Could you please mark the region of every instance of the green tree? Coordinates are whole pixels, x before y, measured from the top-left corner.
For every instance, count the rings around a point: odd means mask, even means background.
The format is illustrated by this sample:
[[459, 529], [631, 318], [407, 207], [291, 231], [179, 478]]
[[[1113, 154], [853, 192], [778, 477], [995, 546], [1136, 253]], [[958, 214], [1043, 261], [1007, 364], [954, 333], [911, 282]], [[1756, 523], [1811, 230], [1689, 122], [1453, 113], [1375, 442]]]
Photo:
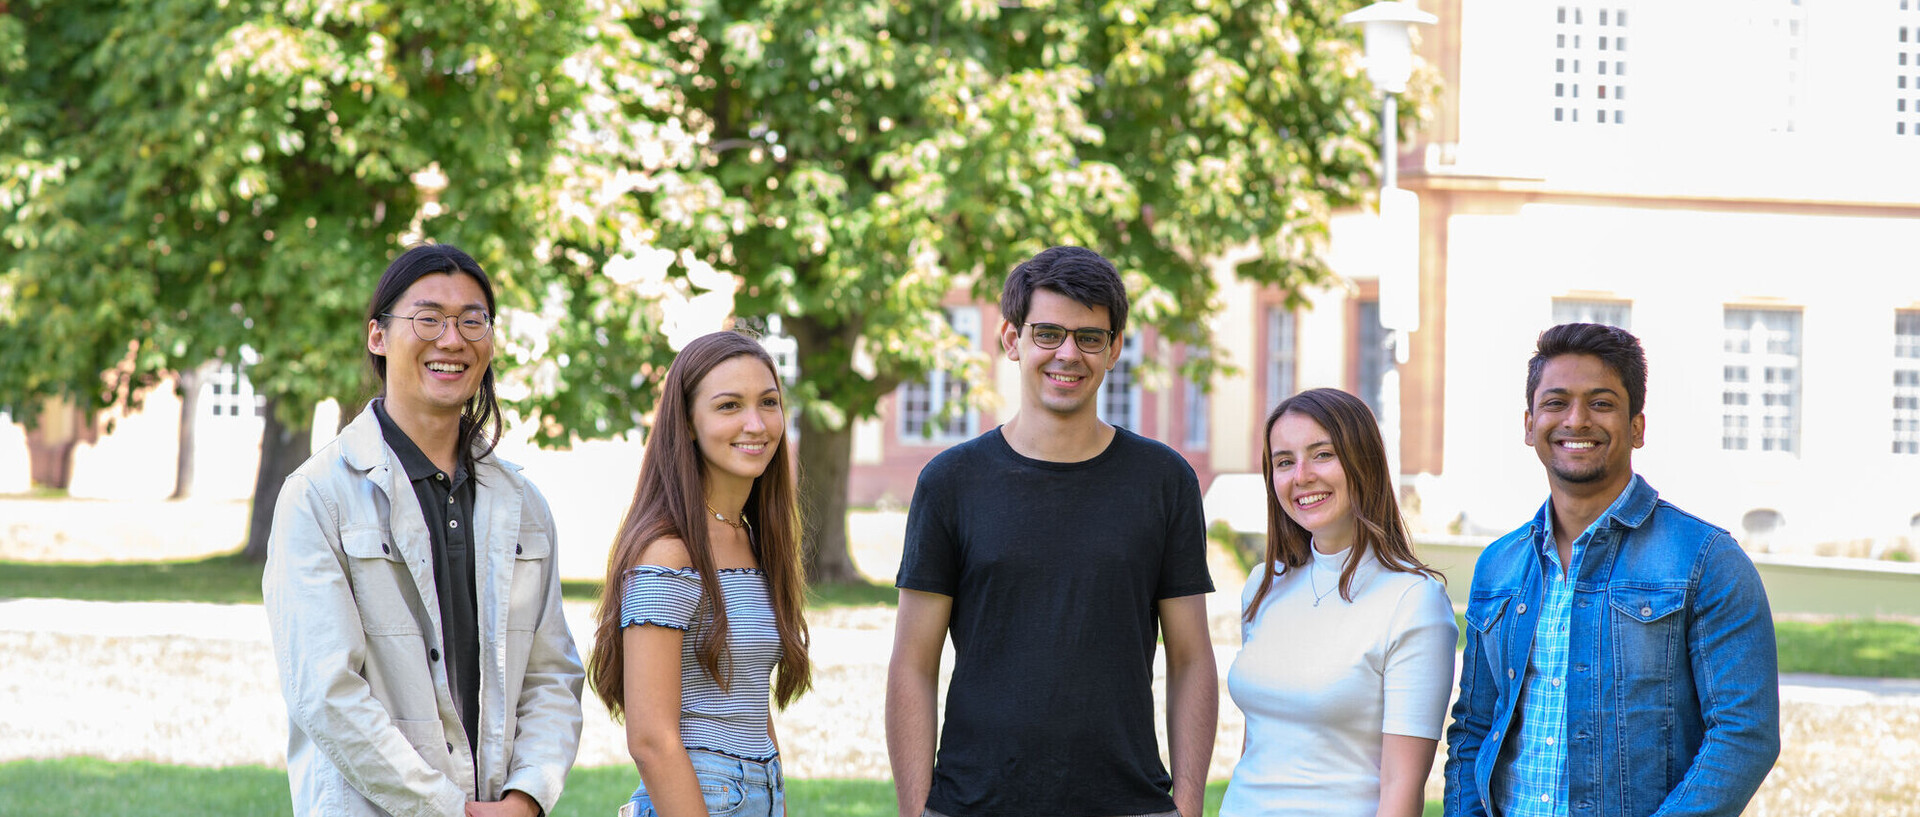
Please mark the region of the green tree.
[[[649, 143], [631, 153], [627, 177], [608, 170], [601, 198], [574, 195], [575, 210], [550, 229], [556, 258], [571, 258], [553, 302], [569, 316], [544, 350], [554, 357], [523, 406], [545, 418], [544, 438], [624, 432], [639, 425], [662, 362], [663, 301], [698, 295], [711, 269], [738, 276], [737, 311], [744, 316], [779, 316], [798, 345], [802, 492], [816, 547], [809, 564], [816, 581], [853, 578], [844, 528], [852, 419], [873, 415], [882, 396], [936, 366], [983, 366], [939, 317], [941, 299], [956, 288], [991, 297], [1010, 266], [1051, 244], [1086, 244], [1116, 260], [1135, 298], [1137, 318], [1173, 342], [1205, 344], [1205, 319], [1218, 308], [1207, 262], [1236, 253], [1242, 277], [1295, 289], [1327, 275], [1320, 253], [1331, 209], [1361, 200], [1377, 160], [1375, 107], [1360, 69], [1355, 34], [1336, 25], [1348, 1], [1110, 0], [1102, 3], [860, 0], [643, 2], [628, 22], [625, 49], [650, 68], [638, 90], [614, 94]], [[1215, 365], [1210, 356], [1194, 356], [1196, 370]]]
[[47, 395], [68, 395], [89, 409], [136, 406], [160, 376], [252, 348], [260, 357], [248, 374], [270, 405], [247, 550], [260, 558], [280, 481], [306, 457], [311, 406], [330, 396], [352, 406], [370, 393], [361, 326], [372, 280], [397, 251], [425, 194], [413, 175], [436, 164], [447, 171], [427, 237], [459, 244], [499, 276], [507, 303], [524, 302], [547, 268], [523, 226], [535, 222], [536, 195], [581, 84], [567, 69], [594, 37], [588, 22], [606, 10], [582, 3], [187, 0], [0, 0], [0, 338], [0, 406], [27, 418]]

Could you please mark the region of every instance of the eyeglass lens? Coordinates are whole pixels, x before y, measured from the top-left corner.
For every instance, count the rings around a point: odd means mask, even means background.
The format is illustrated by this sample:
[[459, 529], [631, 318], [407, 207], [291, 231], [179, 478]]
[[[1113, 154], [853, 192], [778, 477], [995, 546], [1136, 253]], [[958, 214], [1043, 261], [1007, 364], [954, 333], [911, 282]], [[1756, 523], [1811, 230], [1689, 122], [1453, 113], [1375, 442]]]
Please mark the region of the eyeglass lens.
[[[429, 308], [418, 312], [411, 318], [417, 338], [426, 341], [438, 340], [444, 333], [449, 322], [453, 317]], [[489, 336], [492, 326], [489, 316], [482, 310], [469, 310], [460, 314], [454, 322], [461, 337], [470, 342], [477, 342]]]
[[1069, 334], [1073, 336], [1075, 344], [1082, 353], [1093, 354], [1103, 351], [1108, 342], [1109, 332], [1095, 328], [1084, 328], [1069, 330], [1059, 325], [1047, 323], [1029, 324], [1032, 329], [1034, 343], [1044, 349], [1054, 349], [1061, 345]]

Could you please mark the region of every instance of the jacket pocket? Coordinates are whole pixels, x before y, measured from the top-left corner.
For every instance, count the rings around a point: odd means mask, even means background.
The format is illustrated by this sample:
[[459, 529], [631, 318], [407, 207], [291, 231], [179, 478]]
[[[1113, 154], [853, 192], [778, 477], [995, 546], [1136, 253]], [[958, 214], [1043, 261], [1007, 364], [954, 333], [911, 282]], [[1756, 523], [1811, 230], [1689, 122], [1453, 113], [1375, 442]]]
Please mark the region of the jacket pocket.
[[511, 603], [508, 620], [508, 630], [529, 631], [537, 628], [544, 613], [553, 543], [551, 534], [542, 528], [521, 527], [512, 550], [514, 554], [510, 593]]
[[392, 721], [399, 732], [430, 766], [444, 773], [451, 772], [451, 746], [443, 724], [438, 720], [412, 720], [396, 718]]
[[1496, 689], [1505, 690], [1513, 679], [1506, 674], [1507, 660], [1506, 634], [1510, 631], [1507, 610], [1518, 592], [1483, 593], [1471, 595], [1463, 616], [1469, 628], [1469, 637], [1477, 641], [1482, 659], [1495, 681]]
[[1672, 698], [1675, 672], [1685, 672], [1686, 587], [1648, 586], [1615, 583], [1607, 592], [1613, 638], [1612, 657], [1618, 678], [1625, 684], [1629, 701], [1662, 702]]
[[1490, 632], [1503, 616], [1508, 603], [1513, 599], [1513, 593], [1495, 595], [1484, 595], [1476, 594], [1471, 597], [1464, 615], [1469, 626], [1483, 634]]
[[347, 558], [349, 575], [355, 600], [365, 632], [370, 636], [420, 635], [421, 627], [410, 602], [417, 594], [403, 554], [383, 528], [345, 529], [342, 533], [342, 548]]

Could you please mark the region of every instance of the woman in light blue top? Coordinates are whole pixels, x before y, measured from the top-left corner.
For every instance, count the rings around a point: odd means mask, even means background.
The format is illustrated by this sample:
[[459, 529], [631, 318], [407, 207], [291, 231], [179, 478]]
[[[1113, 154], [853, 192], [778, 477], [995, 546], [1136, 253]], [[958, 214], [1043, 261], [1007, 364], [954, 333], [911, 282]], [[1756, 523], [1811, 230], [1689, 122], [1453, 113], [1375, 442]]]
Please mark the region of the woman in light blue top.
[[768, 702], [786, 706], [809, 688], [810, 674], [798, 516], [779, 380], [771, 357], [758, 342], [735, 332], [719, 332], [698, 338], [681, 351], [667, 373], [633, 501], [612, 551], [589, 670], [594, 689], [617, 719], [625, 716], [628, 744], [642, 781], [623, 813], [638, 817], [777, 817], [785, 813], [777, 742]]

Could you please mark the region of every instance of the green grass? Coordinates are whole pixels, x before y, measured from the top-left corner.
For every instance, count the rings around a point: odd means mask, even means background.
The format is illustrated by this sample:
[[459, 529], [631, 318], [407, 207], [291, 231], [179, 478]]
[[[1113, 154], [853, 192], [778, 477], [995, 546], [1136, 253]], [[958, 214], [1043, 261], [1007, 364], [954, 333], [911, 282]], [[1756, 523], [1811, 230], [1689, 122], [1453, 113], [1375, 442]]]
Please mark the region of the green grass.
[[211, 769], [143, 763], [113, 763], [84, 757], [47, 761], [24, 761], [0, 764], [0, 815], [70, 815], [90, 817], [140, 817], [144, 815], [290, 815], [292, 810], [285, 771], [258, 767]]
[[60, 598], [96, 601], [182, 601], [228, 603], [261, 603], [261, 566], [233, 554], [192, 561], [113, 563], [66, 563], [0, 562], [0, 598]]
[[[0, 815], [83, 815], [90, 817], [263, 817], [292, 814], [286, 772], [257, 766], [211, 769], [143, 763], [114, 763], [87, 758], [0, 763]], [[801, 817], [888, 817], [896, 813], [892, 784], [888, 781], [816, 780], [786, 780], [787, 813]], [[633, 770], [622, 766], [574, 769], [552, 817], [607, 817], [630, 797], [638, 778]], [[1208, 785], [1206, 815], [1216, 815], [1226, 782], [1214, 781]], [[1429, 800], [1425, 814], [1439, 815], [1440, 803]]]
[[1826, 622], [1794, 621], [1776, 621], [1776, 634], [1782, 672], [1817, 673], [1844, 676], [1898, 678], [1920, 678], [1920, 625], [1904, 622], [1858, 619], [1840, 619]]
[[[58, 598], [93, 601], [172, 601], [257, 604], [261, 602], [261, 565], [247, 561], [236, 553], [189, 561], [109, 563], [59, 563], [0, 561], [0, 598]], [[880, 604], [895, 606], [898, 592], [889, 585], [864, 582], [855, 584], [838, 584], [809, 588], [810, 607], [854, 606]], [[599, 602], [603, 583], [596, 580], [563, 580], [562, 597], [570, 601]]]
[[[232, 554], [191, 561], [122, 563], [49, 563], [0, 561], [0, 598], [59, 598], [99, 601], [177, 601], [256, 604], [261, 601], [260, 566]], [[1784, 620], [1776, 623], [1781, 671], [1864, 677], [1920, 678], [1920, 624], [1907, 621], [1846, 618], [1824, 621]], [[810, 587], [810, 608], [876, 605], [895, 606], [898, 591], [884, 584], [864, 582]], [[563, 596], [570, 600], [599, 601], [601, 583], [597, 581], [564, 581]], [[1465, 624], [1456, 613], [1456, 619], [1464, 641]]]
[[870, 582], [815, 585], [808, 588], [808, 601], [811, 608], [878, 605], [897, 608], [899, 590], [891, 585]]

